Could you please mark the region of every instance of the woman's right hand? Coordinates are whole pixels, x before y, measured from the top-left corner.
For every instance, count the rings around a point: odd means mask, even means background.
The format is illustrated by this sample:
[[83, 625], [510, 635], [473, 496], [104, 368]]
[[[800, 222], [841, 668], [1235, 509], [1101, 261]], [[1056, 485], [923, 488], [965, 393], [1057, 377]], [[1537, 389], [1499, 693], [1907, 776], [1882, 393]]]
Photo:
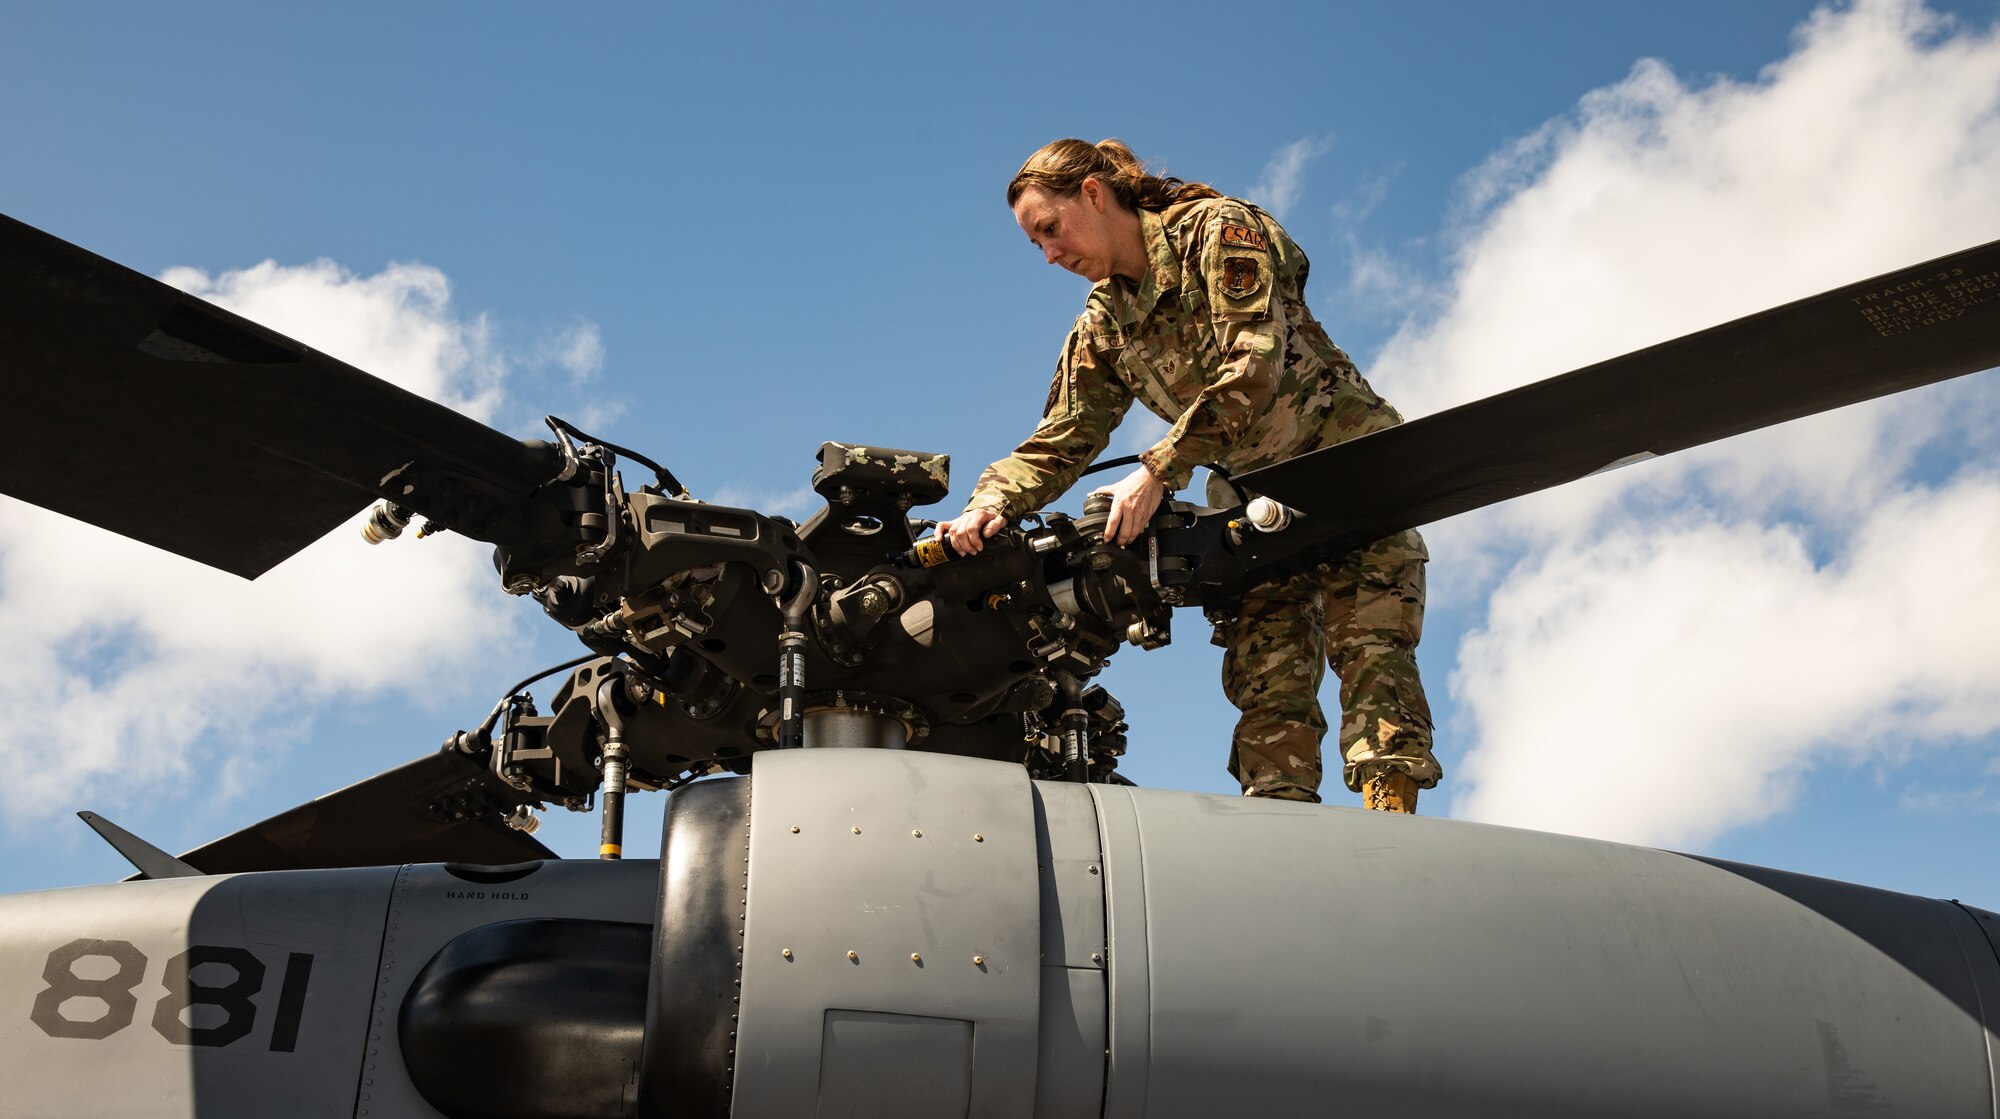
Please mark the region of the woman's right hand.
[[982, 551], [986, 540], [999, 532], [1008, 522], [998, 511], [990, 508], [967, 509], [957, 518], [939, 523], [936, 530], [938, 538], [948, 541], [955, 552], [962, 556], [977, 555]]

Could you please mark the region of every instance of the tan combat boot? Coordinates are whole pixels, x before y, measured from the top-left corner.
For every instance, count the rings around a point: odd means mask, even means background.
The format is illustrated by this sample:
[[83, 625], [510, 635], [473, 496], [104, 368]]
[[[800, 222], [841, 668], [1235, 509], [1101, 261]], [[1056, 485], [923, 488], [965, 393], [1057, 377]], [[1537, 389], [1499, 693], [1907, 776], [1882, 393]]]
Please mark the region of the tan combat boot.
[[1249, 789], [1244, 791], [1244, 796], [1286, 800], [1297, 802], [1318, 804], [1322, 801], [1315, 791], [1295, 786], [1273, 786], [1265, 789]]
[[1378, 773], [1368, 779], [1362, 786], [1363, 805], [1366, 809], [1415, 814], [1419, 789], [1415, 779], [1398, 769], [1390, 768]]

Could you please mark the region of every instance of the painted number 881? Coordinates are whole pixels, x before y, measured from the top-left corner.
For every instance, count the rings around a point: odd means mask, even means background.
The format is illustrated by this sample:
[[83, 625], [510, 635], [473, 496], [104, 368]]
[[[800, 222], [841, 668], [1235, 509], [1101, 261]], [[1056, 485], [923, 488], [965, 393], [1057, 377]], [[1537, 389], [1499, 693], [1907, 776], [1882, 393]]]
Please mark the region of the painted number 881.
[[[264, 985], [266, 965], [246, 948], [195, 944], [169, 960], [160, 984], [166, 993], [153, 1005], [152, 1028], [172, 1044], [225, 1047], [251, 1034], [259, 1009], [253, 999]], [[42, 970], [46, 986], [36, 997], [30, 1020], [51, 1037], [102, 1040], [130, 1025], [138, 1009], [137, 989], [147, 968], [147, 957], [128, 940], [79, 938], [51, 951]], [[313, 960], [309, 953], [290, 953], [287, 959], [269, 1049], [289, 1053], [295, 1047]], [[233, 974], [227, 983], [197, 982], [193, 972], [207, 965], [227, 967]], [[78, 974], [78, 964], [93, 957], [110, 961], [113, 973], [103, 977]], [[74, 1000], [95, 1000], [105, 1011], [97, 1017], [72, 1016], [90, 1009]], [[101, 966], [85, 969], [91, 973], [104, 970]]]

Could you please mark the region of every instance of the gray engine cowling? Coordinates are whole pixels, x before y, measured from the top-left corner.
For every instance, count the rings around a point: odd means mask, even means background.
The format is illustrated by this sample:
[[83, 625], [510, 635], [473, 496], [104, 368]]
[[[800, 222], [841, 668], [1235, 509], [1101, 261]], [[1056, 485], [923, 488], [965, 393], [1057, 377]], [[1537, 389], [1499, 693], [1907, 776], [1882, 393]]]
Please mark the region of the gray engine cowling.
[[694, 786], [676, 795], [663, 862], [663, 921], [640, 1103], [658, 1115], [1207, 1116], [1219, 1114], [1757, 1116], [1877, 1111], [1920, 1116], [1993, 1115], [1994, 1008], [2000, 1005], [1993, 916], [1950, 903], [1641, 848], [1441, 820], [1188, 793], [1028, 781], [1015, 766], [909, 752], [813, 750], [763, 753], [750, 780]]

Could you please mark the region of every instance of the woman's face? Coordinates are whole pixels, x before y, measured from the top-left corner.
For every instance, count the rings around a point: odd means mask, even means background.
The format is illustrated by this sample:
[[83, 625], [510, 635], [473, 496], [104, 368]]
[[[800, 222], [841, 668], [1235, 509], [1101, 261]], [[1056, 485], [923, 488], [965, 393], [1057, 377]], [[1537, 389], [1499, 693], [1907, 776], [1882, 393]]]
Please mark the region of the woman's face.
[[1062, 197], [1035, 185], [1025, 189], [1012, 207], [1018, 223], [1031, 242], [1043, 251], [1046, 260], [1095, 283], [1117, 274], [1137, 279], [1144, 266], [1145, 255], [1136, 215], [1124, 209], [1106, 187], [1094, 178], [1085, 178], [1077, 195]]

